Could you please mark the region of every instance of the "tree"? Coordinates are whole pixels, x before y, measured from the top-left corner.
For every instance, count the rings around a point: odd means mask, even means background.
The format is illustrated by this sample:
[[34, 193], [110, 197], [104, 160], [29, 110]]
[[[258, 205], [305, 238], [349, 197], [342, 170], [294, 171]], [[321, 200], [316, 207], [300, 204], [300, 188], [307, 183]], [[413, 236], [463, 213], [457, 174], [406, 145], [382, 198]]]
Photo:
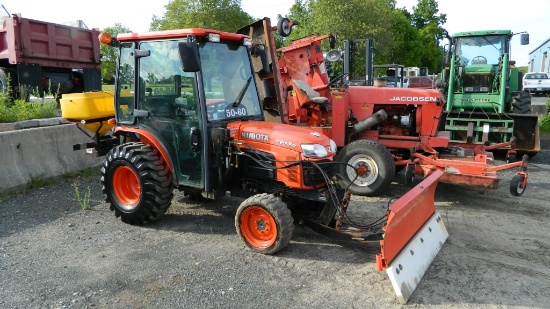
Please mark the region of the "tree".
[[421, 66], [428, 67], [431, 72], [440, 71], [441, 60], [443, 56], [439, 45], [439, 41], [445, 38], [446, 31], [442, 26], [446, 21], [446, 14], [439, 14], [438, 5], [437, 0], [418, 0], [418, 4], [413, 7], [413, 12], [411, 18], [412, 24], [419, 30], [419, 36], [423, 49], [421, 60]]
[[253, 17], [241, 9], [241, 0], [172, 0], [165, 6], [166, 10], [163, 17], [154, 16], [150, 26], [150, 30], [166, 30], [188, 28], [204, 28], [230, 32], [234, 32], [238, 29], [254, 21]]
[[[101, 77], [104, 84], [114, 84], [115, 80], [116, 67], [117, 53], [117, 49], [107, 45], [100, 44], [101, 64]], [[114, 26], [105, 28], [103, 31], [108, 33], [114, 38], [121, 33], [128, 33], [132, 31], [119, 23], [116, 23]]]

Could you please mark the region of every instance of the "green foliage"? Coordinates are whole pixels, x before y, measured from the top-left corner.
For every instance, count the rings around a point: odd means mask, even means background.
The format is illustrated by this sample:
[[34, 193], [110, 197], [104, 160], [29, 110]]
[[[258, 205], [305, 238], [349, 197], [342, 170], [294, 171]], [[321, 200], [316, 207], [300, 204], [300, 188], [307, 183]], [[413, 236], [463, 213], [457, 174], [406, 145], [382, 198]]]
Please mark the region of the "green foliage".
[[76, 181], [75, 183], [74, 181], [73, 186], [75, 191], [75, 195], [77, 200], [77, 202], [83, 210], [89, 210], [91, 209], [90, 200], [91, 194], [91, 190], [89, 186], [83, 196], [81, 196], [79, 186]]
[[[118, 49], [107, 45], [102, 44], [100, 45], [101, 63], [101, 75], [103, 83], [110, 84], [114, 84], [115, 78], [117, 54]], [[133, 32], [128, 28], [119, 23], [116, 23], [114, 26], [103, 29], [103, 31], [108, 33], [114, 38], [121, 33], [128, 33]]]
[[521, 66], [523, 67], [518, 67], [518, 71], [524, 74], [528, 72], [528, 67], [526, 66]]
[[442, 56], [439, 46], [439, 39], [444, 36], [445, 31], [441, 26], [446, 20], [446, 14], [439, 14], [437, 2], [433, 0], [419, 0], [412, 13], [408, 12], [405, 8], [396, 8], [394, 0], [352, 0], [336, 2], [331, 0], [297, 0], [291, 8], [288, 17], [296, 20], [300, 23], [287, 40], [300, 38], [313, 34], [321, 34], [335, 33], [339, 39], [338, 46], [343, 45], [342, 40], [349, 39], [360, 39], [373, 38], [375, 50], [374, 64], [396, 63], [410, 66], [429, 67], [430, 71], [436, 71], [441, 62]]
[[546, 116], [543, 117], [540, 122], [540, 129], [541, 131], [546, 133], [550, 133], [550, 98], [549, 98], [546, 103], [547, 109], [549, 111]]
[[11, 99], [8, 95], [0, 94], [0, 123], [14, 122], [31, 119], [36, 119], [49, 118], [58, 116], [58, 110], [57, 103], [52, 99], [43, 99], [39, 101], [28, 102], [22, 99], [17, 99], [13, 101]]
[[438, 4], [436, 0], [418, 0], [418, 4], [413, 7], [413, 13], [411, 17], [412, 24], [419, 30], [419, 36], [421, 57], [419, 66], [428, 68], [430, 72], [439, 72], [442, 68], [441, 64], [443, 56], [442, 52], [439, 46], [439, 41], [445, 39], [446, 30], [442, 28], [442, 25], [446, 23], [446, 14], [439, 14]]
[[204, 28], [230, 32], [234, 32], [238, 29], [255, 21], [250, 15], [242, 10], [240, 0], [172, 0], [165, 6], [166, 11], [163, 17], [154, 16], [150, 26], [151, 30], [166, 30], [188, 28]]

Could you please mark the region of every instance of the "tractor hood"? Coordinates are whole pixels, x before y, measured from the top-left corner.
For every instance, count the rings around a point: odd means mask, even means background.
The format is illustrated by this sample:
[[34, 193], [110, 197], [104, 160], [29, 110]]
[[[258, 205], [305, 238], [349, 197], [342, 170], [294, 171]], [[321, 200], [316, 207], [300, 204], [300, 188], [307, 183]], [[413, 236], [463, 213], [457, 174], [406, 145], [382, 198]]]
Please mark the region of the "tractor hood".
[[302, 152], [302, 145], [307, 144], [316, 144], [320, 145], [328, 151], [326, 157], [331, 157], [335, 155], [336, 149], [334, 142], [331, 141], [329, 137], [314, 131], [305, 128], [278, 123], [258, 121], [238, 121], [227, 124], [227, 128], [230, 132], [230, 137], [236, 141], [240, 141], [244, 143], [256, 145], [263, 144], [263, 147], [271, 145], [291, 150], [298, 152]]

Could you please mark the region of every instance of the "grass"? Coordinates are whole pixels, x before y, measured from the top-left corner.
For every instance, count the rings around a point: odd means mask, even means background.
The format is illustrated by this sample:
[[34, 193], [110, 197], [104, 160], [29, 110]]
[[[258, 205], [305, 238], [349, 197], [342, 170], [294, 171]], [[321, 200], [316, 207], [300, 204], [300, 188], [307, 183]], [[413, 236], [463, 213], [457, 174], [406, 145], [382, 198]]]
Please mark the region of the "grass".
[[44, 173], [42, 173], [38, 175], [33, 177], [31, 174], [31, 179], [29, 184], [29, 188], [32, 189], [41, 188], [45, 187], [54, 183], [52, 179], [51, 178], [47, 178]]

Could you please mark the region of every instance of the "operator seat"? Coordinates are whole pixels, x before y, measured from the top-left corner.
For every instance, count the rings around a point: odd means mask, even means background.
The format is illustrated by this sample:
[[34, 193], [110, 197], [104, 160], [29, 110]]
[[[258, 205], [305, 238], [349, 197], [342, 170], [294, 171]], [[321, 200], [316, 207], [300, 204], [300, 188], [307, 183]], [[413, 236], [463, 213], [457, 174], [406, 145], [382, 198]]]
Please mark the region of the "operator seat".
[[324, 104], [329, 103], [329, 99], [320, 95], [320, 93], [312, 89], [305, 81], [301, 80], [292, 80], [292, 82], [295, 86], [298, 102], [299, 100], [300, 107], [304, 107], [302, 106], [313, 103], [318, 104]]

